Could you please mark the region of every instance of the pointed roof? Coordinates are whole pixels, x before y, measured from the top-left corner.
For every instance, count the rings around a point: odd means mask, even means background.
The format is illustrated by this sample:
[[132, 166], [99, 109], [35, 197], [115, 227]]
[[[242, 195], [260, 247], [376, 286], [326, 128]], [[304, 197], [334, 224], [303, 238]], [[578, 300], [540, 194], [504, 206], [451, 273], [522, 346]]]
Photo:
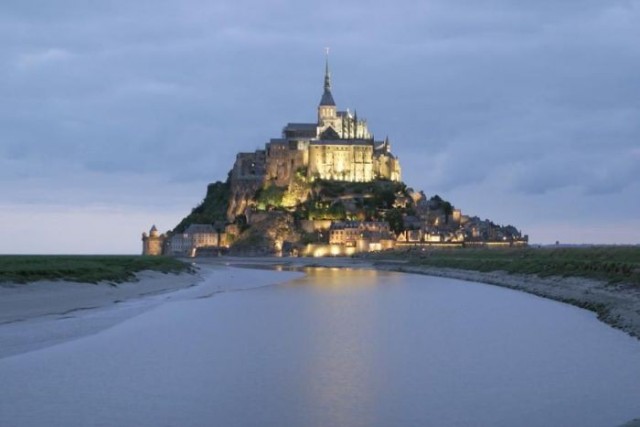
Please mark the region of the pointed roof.
[[325, 130], [324, 130], [320, 136], [320, 139], [325, 140], [337, 140], [341, 139], [339, 134], [330, 126]]
[[328, 51], [326, 57], [325, 71], [324, 84], [324, 90], [319, 106], [334, 106], [336, 105], [331, 92], [331, 77], [329, 69], [328, 56]]

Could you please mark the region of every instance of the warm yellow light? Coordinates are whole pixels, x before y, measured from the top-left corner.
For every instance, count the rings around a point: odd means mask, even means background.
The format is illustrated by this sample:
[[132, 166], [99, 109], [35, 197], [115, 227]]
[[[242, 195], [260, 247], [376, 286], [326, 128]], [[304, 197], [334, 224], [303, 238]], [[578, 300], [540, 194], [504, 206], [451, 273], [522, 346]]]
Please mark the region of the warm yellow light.
[[327, 251], [325, 247], [319, 247], [314, 250], [313, 255], [315, 257], [323, 257], [327, 255]]

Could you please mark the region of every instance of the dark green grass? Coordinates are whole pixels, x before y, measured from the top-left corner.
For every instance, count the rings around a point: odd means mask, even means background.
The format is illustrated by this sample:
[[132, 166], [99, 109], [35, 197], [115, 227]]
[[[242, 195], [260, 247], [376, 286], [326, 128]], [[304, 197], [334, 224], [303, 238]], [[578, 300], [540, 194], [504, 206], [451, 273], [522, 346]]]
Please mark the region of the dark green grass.
[[118, 283], [135, 279], [135, 273], [144, 270], [152, 270], [167, 273], [177, 273], [191, 270], [191, 265], [175, 259], [164, 257], [130, 256], [75, 256], [67, 255], [53, 256], [9, 255], [0, 257], [0, 282], [25, 283], [41, 280], [63, 280], [76, 282], [95, 283], [102, 281], [106, 281]]
[[428, 250], [424, 251], [417, 249], [399, 252], [387, 252], [376, 255], [375, 258], [385, 259], [407, 259], [411, 264], [464, 269], [484, 272], [499, 271], [522, 274], [534, 274], [542, 277], [555, 276], [592, 278], [606, 281], [612, 284], [623, 283], [640, 286], [640, 246], [591, 246], [585, 247], [512, 248], [508, 249], [472, 249], [468, 248]]

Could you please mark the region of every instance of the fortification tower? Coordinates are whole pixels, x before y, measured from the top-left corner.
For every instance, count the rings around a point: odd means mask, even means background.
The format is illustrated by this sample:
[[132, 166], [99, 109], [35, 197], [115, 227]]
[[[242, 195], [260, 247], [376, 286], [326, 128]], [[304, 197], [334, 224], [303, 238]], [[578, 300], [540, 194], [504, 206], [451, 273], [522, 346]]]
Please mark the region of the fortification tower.
[[163, 245], [166, 238], [165, 234], [160, 234], [157, 229], [155, 225], [153, 225], [148, 234], [148, 236], [146, 232], [142, 234], [143, 250], [143, 255], [151, 255], [153, 256], [162, 255]]

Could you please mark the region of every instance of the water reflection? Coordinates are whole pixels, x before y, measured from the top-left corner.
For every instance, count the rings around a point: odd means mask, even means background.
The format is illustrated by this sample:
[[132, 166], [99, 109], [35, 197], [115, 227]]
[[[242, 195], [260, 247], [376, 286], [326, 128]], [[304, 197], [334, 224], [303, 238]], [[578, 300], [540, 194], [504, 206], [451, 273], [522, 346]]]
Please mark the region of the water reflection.
[[[621, 419], [634, 417], [632, 399], [610, 398], [626, 388], [625, 396], [640, 392], [640, 387], [628, 381], [626, 375], [602, 366], [612, 361], [609, 340], [619, 338], [628, 343], [630, 339], [594, 320], [592, 315], [568, 306], [499, 288], [451, 280], [359, 269], [307, 268], [306, 276], [289, 281], [278, 289], [295, 291], [295, 299], [305, 312], [302, 318], [292, 320], [304, 326], [307, 347], [295, 356], [308, 359], [304, 381], [304, 397], [314, 425], [384, 426], [389, 425], [465, 425], [505, 426], [570, 425], [577, 420], [580, 425], [601, 425], [604, 419], [616, 420], [618, 410]], [[632, 375], [640, 375], [640, 363], [632, 362], [640, 347], [634, 342], [634, 351], [621, 358]], [[594, 392], [604, 381], [618, 384], [605, 392]], [[541, 410], [534, 415], [530, 411], [531, 404]]]
[[370, 290], [384, 283], [381, 277], [389, 278], [392, 274], [368, 270], [329, 268], [305, 268], [306, 276], [289, 281], [285, 286], [302, 287], [311, 298], [305, 298], [306, 317], [313, 320], [308, 324], [309, 347], [305, 353], [310, 357], [305, 385], [308, 401], [318, 408], [323, 408], [331, 414], [318, 412], [317, 416], [332, 425], [374, 425], [374, 410], [380, 386], [377, 380], [374, 355], [376, 351], [377, 303]]
[[357, 269], [330, 267], [305, 267], [301, 270], [307, 275], [290, 281], [284, 285], [303, 285], [325, 290], [338, 289], [343, 293], [346, 287], [373, 286], [380, 285], [381, 275], [385, 278], [395, 275], [394, 273], [380, 272], [375, 270], [365, 269]]
[[[245, 291], [219, 293], [210, 298], [184, 299], [163, 305], [93, 337], [0, 361], [0, 425], [91, 425], [93, 420], [108, 420], [107, 424], [145, 427], [187, 424], [192, 427], [315, 426], [454, 426], [508, 427], [569, 426], [594, 427], [619, 425], [640, 415], [640, 342], [597, 321], [592, 313], [511, 290], [438, 278], [355, 269], [308, 268], [307, 275], [278, 286], [264, 286]], [[238, 283], [261, 284], [279, 283], [285, 275], [276, 271], [221, 268], [216, 277], [228, 276]]]

